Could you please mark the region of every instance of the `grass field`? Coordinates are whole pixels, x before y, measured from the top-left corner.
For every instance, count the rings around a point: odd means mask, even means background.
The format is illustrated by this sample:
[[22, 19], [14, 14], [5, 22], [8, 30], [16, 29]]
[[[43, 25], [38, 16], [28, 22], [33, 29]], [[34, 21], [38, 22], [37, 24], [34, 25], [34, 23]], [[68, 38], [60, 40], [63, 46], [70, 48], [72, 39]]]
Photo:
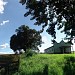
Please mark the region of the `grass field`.
[[[19, 74], [22, 75], [75, 75], [75, 54], [37, 54], [31, 57], [26, 57], [23, 55], [21, 55], [20, 61], [20, 65]], [[16, 73], [15, 75], [17, 75]]]

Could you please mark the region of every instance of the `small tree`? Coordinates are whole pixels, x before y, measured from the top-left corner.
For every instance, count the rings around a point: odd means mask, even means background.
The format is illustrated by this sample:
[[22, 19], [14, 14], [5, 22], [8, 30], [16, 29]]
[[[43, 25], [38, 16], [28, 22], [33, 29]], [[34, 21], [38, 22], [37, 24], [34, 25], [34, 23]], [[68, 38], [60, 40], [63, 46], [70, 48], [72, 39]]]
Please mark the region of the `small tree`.
[[16, 34], [12, 35], [10, 41], [10, 48], [13, 49], [14, 52], [18, 50], [19, 50], [23, 49], [26, 53], [26, 49], [27, 50], [31, 48], [38, 48], [36, 47], [41, 46], [42, 42], [42, 39], [40, 33], [34, 29], [31, 29], [27, 26], [23, 25], [21, 26], [17, 29], [16, 30]]

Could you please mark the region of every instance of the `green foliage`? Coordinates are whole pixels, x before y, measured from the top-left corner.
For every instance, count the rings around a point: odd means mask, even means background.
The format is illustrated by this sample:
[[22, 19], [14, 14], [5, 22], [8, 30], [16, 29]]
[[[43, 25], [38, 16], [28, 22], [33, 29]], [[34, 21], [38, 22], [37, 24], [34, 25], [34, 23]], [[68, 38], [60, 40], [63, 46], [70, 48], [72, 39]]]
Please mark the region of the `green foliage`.
[[[56, 31], [55, 30], [55, 26], [59, 27], [57, 28], [58, 30], [62, 28], [63, 26], [64, 28], [63, 32], [69, 36], [73, 38], [74, 35], [75, 37], [75, 25], [74, 27], [75, 23], [75, 0], [20, 0], [20, 4], [21, 2], [23, 6], [25, 4], [27, 10], [29, 10], [23, 15], [26, 17], [29, 15], [33, 16], [31, 18], [31, 20], [34, 20], [35, 18], [36, 22], [36, 23], [33, 24], [38, 25], [42, 25], [42, 28], [41, 33], [43, 31], [46, 26], [48, 26], [47, 32], [49, 33], [47, 34], [53, 35], [51, 36], [55, 37]], [[56, 21], [55, 19], [56, 17]], [[64, 19], [66, 20], [63, 20]]]
[[34, 55], [37, 54], [34, 50], [33, 52], [30, 48], [30, 50], [27, 50], [26, 54], [25, 52], [26, 57], [29, 57]]
[[41, 46], [42, 42], [41, 36], [39, 32], [34, 29], [31, 29], [27, 26], [23, 25], [21, 26], [17, 29], [16, 30], [16, 34], [12, 35], [10, 41], [10, 48], [14, 50], [14, 51], [24, 49], [22, 50], [26, 51], [26, 49], [33, 48], [37, 48], [38, 50], [38, 46]]
[[[19, 74], [22, 75], [73, 75], [75, 68], [75, 61], [74, 63], [75, 59], [74, 57], [75, 57], [73, 54], [54, 54], [56, 55], [52, 54], [39, 54], [35, 55], [31, 57], [26, 57], [26, 59], [24, 55], [21, 56], [20, 65], [20, 67]], [[65, 63], [69, 62], [68, 63], [68, 64]], [[68, 73], [69, 71], [69, 74]]]
[[26, 57], [32, 56], [34, 54], [32, 53], [34, 52], [30, 51], [26, 53]]
[[71, 56], [72, 57], [65, 57], [66, 59], [66, 61], [64, 69], [64, 75], [74, 75], [75, 73], [75, 57]]

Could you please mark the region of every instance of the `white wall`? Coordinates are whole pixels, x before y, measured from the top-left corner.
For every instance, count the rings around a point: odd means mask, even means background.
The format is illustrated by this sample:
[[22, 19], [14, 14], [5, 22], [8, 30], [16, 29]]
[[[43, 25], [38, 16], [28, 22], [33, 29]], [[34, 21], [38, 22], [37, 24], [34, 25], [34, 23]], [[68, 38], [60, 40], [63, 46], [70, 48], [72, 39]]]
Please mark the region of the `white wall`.
[[75, 51], [75, 37], [72, 41], [73, 44], [71, 48], [71, 51]]

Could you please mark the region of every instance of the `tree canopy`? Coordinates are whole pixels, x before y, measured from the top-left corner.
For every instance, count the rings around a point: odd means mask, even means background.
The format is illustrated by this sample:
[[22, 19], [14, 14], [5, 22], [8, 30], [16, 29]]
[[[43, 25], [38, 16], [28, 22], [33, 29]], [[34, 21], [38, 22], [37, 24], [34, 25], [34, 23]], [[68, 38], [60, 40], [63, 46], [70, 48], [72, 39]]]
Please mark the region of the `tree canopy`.
[[41, 46], [42, 42], [42, 38], [39, 32], [34, 29], [31, 29], [27, 26], [23, 25], [21, 26], [17, 29], [16, 30], [16, 34], [12, 35], [10, 41], [10, 48], [13, 49], [14, 52], [18, 50], [24, 49], [22, 50], [26, 51], [26, 49], [35, 48], [39, 49], [38, 48], [38, 46]]
[[43, 31], [46, 26], [48, 26], [47, 30], [45, 31], [49, 32], [47, 33], [53, 36], [55, 39], [56, 37], [55, 25], [56, 26], [58, 27], [58, 30], [62, 28], [63, 27], [65, 28], [61, 31], [65, 33], [68, 38], [69, 35], [69, 38], [73, 38], [75, 35], [75, 0], [20, 0], [20, 2], [23, 6], [25, 3], [25, 6], [28, 11], [26, 12], [25, 12], [24, 16], [27, 17], [29, 15], [33, 16], [29, 19], [34, 20], [35, 18], [36, 22], [36, 23], [33, 24], [38, 25], [42, 25], [42, 28], [41, 33]]

